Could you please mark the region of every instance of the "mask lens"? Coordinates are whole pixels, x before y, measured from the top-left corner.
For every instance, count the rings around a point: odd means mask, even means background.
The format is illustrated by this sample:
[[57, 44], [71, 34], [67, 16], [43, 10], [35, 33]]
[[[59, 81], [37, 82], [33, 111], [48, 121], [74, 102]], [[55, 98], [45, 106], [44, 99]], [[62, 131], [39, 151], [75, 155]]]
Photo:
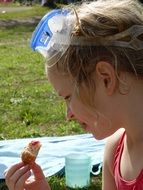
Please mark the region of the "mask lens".
[[[65, 24], [64, 22], [66, 17], [69, 12], [68, 10], [58, 9], [56, 9], [45, 15], [39, 23], [34, 32], [32, 36], [31, 43], [30, 45], [33, 50], [36, 50], [40, 52], [45, 57], [49, 56], [47, 57], [53, 56], [53, 55], [58, 49], [59, 47], [59, 51], [61, 49], [60, 46], [56, 45], [58, 44], [57, 39], [58, 41], [58, 32], [62, 37], [62, 35], [65, 36], [61, 33], [65, 31], [66, 29]], [[57, 37], [53, 37], [56, 36], [57, 33]], [[59, 35], [59, 39], [60, 41], [60, 37]]]

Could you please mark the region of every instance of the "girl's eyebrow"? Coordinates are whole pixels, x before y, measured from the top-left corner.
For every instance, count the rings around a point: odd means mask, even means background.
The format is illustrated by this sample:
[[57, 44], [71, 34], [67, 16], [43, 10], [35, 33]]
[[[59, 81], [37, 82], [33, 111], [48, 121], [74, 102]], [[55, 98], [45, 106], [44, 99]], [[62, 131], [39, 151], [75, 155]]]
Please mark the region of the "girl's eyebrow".
[[69, 98], [71, 96], [69, 95], [64, 96], [60, 93], [58, 93], [58, 96], [63, 97], [65, 100]]

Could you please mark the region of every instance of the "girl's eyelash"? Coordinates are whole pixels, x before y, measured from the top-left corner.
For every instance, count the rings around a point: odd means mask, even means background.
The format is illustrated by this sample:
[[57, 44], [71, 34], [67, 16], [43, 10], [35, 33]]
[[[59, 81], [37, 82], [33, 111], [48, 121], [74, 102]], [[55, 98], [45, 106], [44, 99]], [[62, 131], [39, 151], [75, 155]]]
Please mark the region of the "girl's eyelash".
[[71, 97], [69, 96], [67, 96], [63, 99], [68, 100], [70, 100]]

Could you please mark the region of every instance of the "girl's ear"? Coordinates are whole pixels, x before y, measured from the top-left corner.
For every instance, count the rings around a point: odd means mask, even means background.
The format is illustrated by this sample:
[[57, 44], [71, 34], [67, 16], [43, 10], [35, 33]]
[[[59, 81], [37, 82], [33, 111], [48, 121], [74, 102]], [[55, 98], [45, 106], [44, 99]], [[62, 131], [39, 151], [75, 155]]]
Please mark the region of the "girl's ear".
[[96, 74], [99, 79], [103, 84], [103, 85], [106, 89], [108, 95], [112, 95], [116, 88], [117, 80], [115, 70], [111, 64], [107, 62], [103, 61], [101, 61], [97, 63], [96, 68]]

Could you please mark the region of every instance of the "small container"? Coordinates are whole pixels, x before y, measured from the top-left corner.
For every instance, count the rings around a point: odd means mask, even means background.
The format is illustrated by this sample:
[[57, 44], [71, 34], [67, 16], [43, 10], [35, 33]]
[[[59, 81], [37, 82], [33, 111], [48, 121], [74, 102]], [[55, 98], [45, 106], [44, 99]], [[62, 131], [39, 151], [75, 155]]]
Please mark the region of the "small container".
[[72, 188], [79, 188], [88, 187], [90, 185], [90, 181], [91, 163], [91, 157], [86, 154], [70, 154], [65, 157], [65, 172], [66, 186]]

